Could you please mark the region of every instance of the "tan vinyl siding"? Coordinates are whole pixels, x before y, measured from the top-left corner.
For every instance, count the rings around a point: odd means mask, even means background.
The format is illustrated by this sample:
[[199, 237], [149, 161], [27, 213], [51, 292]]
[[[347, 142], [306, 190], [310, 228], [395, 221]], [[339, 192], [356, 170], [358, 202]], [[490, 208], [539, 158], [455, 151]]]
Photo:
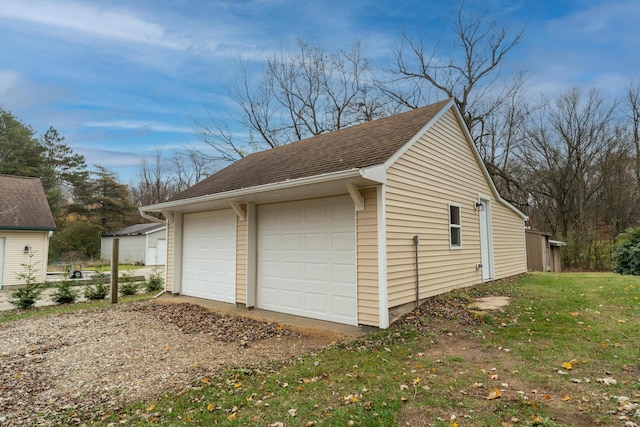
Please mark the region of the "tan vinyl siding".
[[[44, 282], [46, 278], [48, 251], [48, 235], [49, 231], [18, 231], [0, 230], [0, 238], [4, 238], [4, 260], [0, 259], [3, 263], [1, 284], [5, 289], [22, 286], [26, 284], [24, 279], [17, 279], [17, 274], [27, 273], [27, 269], [24, 265], [31, 265], [38, 282]], [[29, 246], [33, 256], [24, 253], [25, 246]]]
[[[246, 304], [247, 298], [247, 224], [248, 220], [246, 214], [244, 220], [237, 219], [236, 224], [236, 303]], [[246, 206], [242, 208], [246, 210]]]
[[[495, 278], [503, 277], [524, 271], [524, 236], [522, 219], [495, 199], [472, 150], [469, 146], [453, 111], [449, 110], [389, 168], [387, 175], [386, 197], [388, 288], [389, 308], [415, 301], [416, 280], [413, 236], [418, 234], [420, 299], [456, 288], [472, 285], [482, 281], [482, 273], [475, 267], [481, 260], [479, 215], [474, 206], [479, 194], [491, 196], [491, 215], [493, 223], [493, 235]], [[460, 205], [462, 248], [451, 250], [449, 238], [449, 203]]]
[[492, 212], [495, 276], [496, 279], [512, 276], [526, 272], [526, 242], [523, 219], [515, 217], [505, 206], [494, 204]]
[[167, 292], [173, 292], [173, 280], [174, 268], [175, 238], [175, 223], [172, 221], [168, 221], [167, 228], [167, 256], [166, 265], [165, 272], [166, 270], [166, 275], [165, 279], [166, 283], [165, 287]]
[[377, 233], [378, 227], [377, 220], [377, 188], [368, 188], [360, 190], [364, 200], [364, 210], [357, 211], [357, 252], [358, 308], [358, 324], [373, 326], [379, 326], [379, 294], [378, 285], [379, 281], [378, 270], [378, 242]]

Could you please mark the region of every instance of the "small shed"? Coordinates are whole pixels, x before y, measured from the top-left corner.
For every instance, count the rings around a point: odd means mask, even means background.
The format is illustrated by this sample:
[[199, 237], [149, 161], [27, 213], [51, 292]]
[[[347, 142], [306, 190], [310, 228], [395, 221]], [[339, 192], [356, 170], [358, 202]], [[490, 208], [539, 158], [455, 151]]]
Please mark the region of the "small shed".
[[560, 247], [568, 245], [567, 243], [551, 239], [552, 233], [532, 230], [526, 230], [527, 267], [528, 271], [561, 272], [561, 264]]
[[153, 265], [165, 265], [167, 257], [167, 228], [165, 224], [153, 223], [147, 223], [133, 225], [116, 231], [103, 233], [101, 236], [101, 261], [110, 261], [112, 254], [113, 238], [119, 238], [119, 257], [121, 262], [136, 264]]

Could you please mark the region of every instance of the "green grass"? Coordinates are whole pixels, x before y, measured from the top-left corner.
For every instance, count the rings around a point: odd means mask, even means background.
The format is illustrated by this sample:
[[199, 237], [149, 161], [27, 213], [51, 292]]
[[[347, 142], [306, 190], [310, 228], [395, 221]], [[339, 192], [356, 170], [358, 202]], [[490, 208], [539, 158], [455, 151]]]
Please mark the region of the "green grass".
[[[24, 310], [18, 310], [16, 309], [4, 311], [0, 311], [0, 324], [7, 322], [37, 317], [73, 312], [79, 310], [87, 310], [104, 308], [110, 305], [109, 294], [105, 300], [97, 301], [93, 301], [79, 302], [71, 304], [43, 306]], [[118, 297], [118, 303], [126, 303], [145, 300], [152, 298], [155, 293], [148, 293], [125, 297], [121, 296]]]
[[[116, 412], [108, 412], [101, 419], [88, 421], [86, 425], [251, 426], [287, 425], [292, 426], [391, 426], [395, 425], [464, 426], [623, 426], [626, 420], [640, 424], [640, 415], [632, 411], [624, 411], [615, 396], [625, 396], [640, 404], [640, 278], [607, 274], [567, 274], [531, 274], [514, 281], [492, 283], [438, 297], [442, 303], [460, 306], [460, 302], [486, 295], [508, 295], [513, 298], [509, 306], [480, 317], [472, 324], [462, 322], [462, 316], [426, 317], [413, 324], [397, 325], [385, 331], [379, 331], [353, 342], [334, 345], [290, 360], [286, 363], [223, 371], [213, 377], [198, 377], [194, 366], [194, 387], [181, 393], [161, 396], [152, 401], [140, 402]], [[597, 381], [603, 378], [614, 378], [617, 383], [609, 386]], [[46, 314], [45, 308], [36, 313]], [[499, 389], [500, 397], [493, 395]]]

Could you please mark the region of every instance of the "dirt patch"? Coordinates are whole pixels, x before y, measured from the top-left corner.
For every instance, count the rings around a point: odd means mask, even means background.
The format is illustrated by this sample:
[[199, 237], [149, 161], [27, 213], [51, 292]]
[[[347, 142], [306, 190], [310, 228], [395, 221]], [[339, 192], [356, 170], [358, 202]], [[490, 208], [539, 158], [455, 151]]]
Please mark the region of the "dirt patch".
[[265, 363], [284, 360], [346, 338], [333, 333], [294, 331], [273, 323], [212, 312], [194, 304], [157, 304], [152, 301], [114, 306], [102, 310], [80, 311], [7, 323], [0, 326], [0, 425], [55, 425], [55, 414], [63, 411], [99, 417], [105, 411], [117, 409], [129, 402], [152, 400], [161, 393], [182, 390], [200, 379], [225, 368], [258, 366]]
[[[480, 314], [471, 303], [464, 299], [456, 299], [450, 296], [431, 298], [418, 309], [399, 320], [398, 325], [407, 324], [416, 328], [423, 335], [432, 335], [433, 345], [424, 350], [424, 356], [430, 360], [445, 361], [461, 375], [470, 377], [480, 370], [486, 373], [481, 385], [473, 384], [446, 392], [448, 397], [452, 402], [459, 401], [464, 396], [476, 399], [474, 410], [491, 411], [494, 406], [494, 401], [486, 398], [494, 388], [501, 391], [500, 401], [516, 402], [534, 407], [545, 407], [553, 416], [554, 421], [563, 425], [582, 427], [601, 425], [600, 421], [594, 417], [577, 402], [563, 402], [561, 390], [551, 390], [547, 384], [538, 384], [524, 381], [518, 373], [520, 367], [517, 360], [510, 356], [510, 349], [484, 345], [481, 339], [472, 332], [480, 333], [480, 327], [485, 321], [484, 315], [492, 308], [485, 307]], [[400, 411], [396, 419], [399, 426], [412, 426], [416, 425], [429, 426], [442, 422], [451, 423], [456, 422], [461, 425], [473, 425], [463, 407], [448, 412], [428, 407], [407, 406]], [[603, 399], [603, 396], [591, 396], [578, 385], [574, 385], [572, 395], [581, 396], [592, 404]], [[503, 424], [516, 426], [533, 420], [521, 420], [514, 422], [506, 418]], [[461, 363], [451, 362], [459, 358]], [[500, 305], [492, 310], [500, 310]]]

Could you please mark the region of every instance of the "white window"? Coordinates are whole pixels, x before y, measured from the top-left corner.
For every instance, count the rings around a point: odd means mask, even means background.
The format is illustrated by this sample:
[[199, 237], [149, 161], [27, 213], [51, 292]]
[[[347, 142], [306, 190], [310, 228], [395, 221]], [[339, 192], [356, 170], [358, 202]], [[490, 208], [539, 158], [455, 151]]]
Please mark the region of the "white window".
[[450, 242], [450, 249], [458, 249], [462, 248], [461, 231], [461, 209], [459, 205], [449, 204], [449, 220]]

